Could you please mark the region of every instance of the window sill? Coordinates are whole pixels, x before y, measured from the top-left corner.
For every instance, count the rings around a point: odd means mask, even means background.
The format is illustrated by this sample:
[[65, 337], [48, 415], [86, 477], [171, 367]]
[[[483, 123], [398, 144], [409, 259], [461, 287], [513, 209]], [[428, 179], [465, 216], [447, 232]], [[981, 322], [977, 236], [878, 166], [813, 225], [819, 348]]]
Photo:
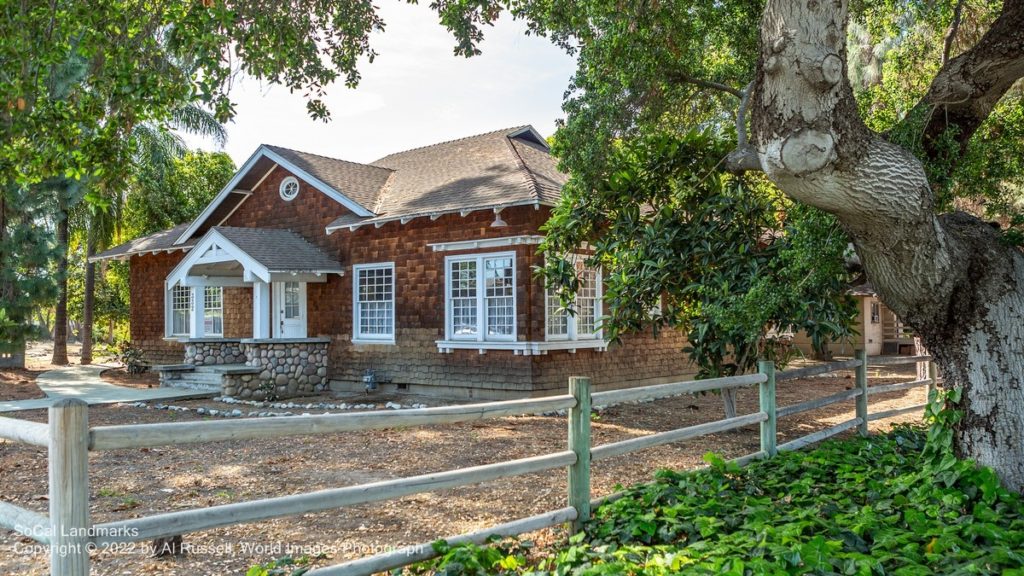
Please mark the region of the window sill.
[[574, 353], [581, 349], [591, 349], [602, 352], [607, 350], [608, 342], [600, 339], [595, 340], [561, 341], [541, 341], [491, 342], [438, 340], [436, 344], [440, 353], [451, 353], [457, 349], [476, 350], [481, 354], [486, 354], [488, 350], [507, 351], [512, 351], [517, 355], [546, 355], [550, 351], [564, 350], [570, 353]]
[[387, 339], [368, 339], [352, 338], [351, 340], [352, 344], [357, 345], [395, 345], [396, 343], [395, 338]]

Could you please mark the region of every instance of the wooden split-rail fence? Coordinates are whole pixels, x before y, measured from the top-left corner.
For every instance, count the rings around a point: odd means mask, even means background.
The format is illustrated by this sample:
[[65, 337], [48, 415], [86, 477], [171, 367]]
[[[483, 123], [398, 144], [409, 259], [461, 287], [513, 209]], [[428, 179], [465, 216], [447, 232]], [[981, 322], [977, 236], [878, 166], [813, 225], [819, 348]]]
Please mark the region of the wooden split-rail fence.
[[[775, 455], [778, 451], [795, 450], [854, 428], [866, 436], [869, 421], [924, 410], [925, 403], [870, 414], [868, 401], [872, 395], [936, 385], [935, 367], [928, 356], [867, 359], [861, 350], [854, 359], [776, 373], [772, 362], [762, 361], [757, 374], [594, 392], [589, 377], [571, 377], [568, 394], [550, 397], [432, 408], [325, 415], [89, 427], [87, 405], [79, 399], [61, 399], [49, 408], [48, 425], [0, 416], [0, 439], [48, 448], [49, 515], [40, 514], [0, 500], [0, 525], [48, 545], [53, 576], [88, 576], [90, 550], [234, 525], [388, 500], [418, 493], [458, 487], [560, 468], [568, 469], [567, 507], [445, 539], [450, 543], [483, 543], [491, 536], [512, 536], [567, 523], [576, 531], [590, 517], [592, 507], [615, 496], [592, 500], [590, 484], [591, 463], [644, 449], [759, 424], [761, 450], [735, 460], [741, 464]], [[90, 522], [88, 452], [236, 440], [245, 440], [456, 423], [556, 411], [568, 411], [568, 440], [566, 450], [515, 460], [397, 479], [154, 515], [98, 524]], [[591, 407], [648, 401], [685, 394], [749, 387], [759, 385], [759, 412], [595, 446], [590, 433]], [[854, 389], [784, 407], [776, 407], [776, 383], [850, 369], [857, 371]], [[856, 417], [784, 444], [777, 444], [776, 420], [854, 399]], [[436, 556], [429, 543], [310, 571], [309, 576], [363, 576], [404, 566]], [[928, 363], [928, 377], [895, 384], [868, 386], [867, 366]]]

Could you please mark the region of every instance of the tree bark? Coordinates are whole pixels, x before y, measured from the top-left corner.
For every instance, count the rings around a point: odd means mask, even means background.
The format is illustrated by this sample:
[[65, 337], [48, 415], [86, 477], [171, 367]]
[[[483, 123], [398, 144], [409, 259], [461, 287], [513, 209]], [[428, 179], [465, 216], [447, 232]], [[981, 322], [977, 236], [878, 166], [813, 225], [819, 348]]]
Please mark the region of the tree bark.
[[86, 265], [84, 282], [83, 311], [81, 334], [81, 356], [80, 363], [85, 366], [92, 363], [92, 356], [94, 328], [95, 277], [96, 273], [96, 264], [89, 260], [96, 252], [96, 238], [91, 224], [87, 232], [86, 251]]
[[[919, 333], [942, 369], [946, 385], [964, 387], [963, 401], [955, 407], [966, 414], [955, 432], [957, 453], [994, 468], [1009, 488], [1024, 491], [1024, 455], [1019, 448], [1024, 432], [1024, 258], [1019, 250], [1002, 245], [995, 229], [964, 213], [936, 216], [932, 192], [922, 164], [911, 153], [868, 130], [860, 118], [846, 71], [847, 2], [768, 0], [761, 28], [761, 53], [751, 104], [751, 140], [765, 174], [790, 197], [836, 215], [853, 241], [868, 276], [888, 306]], [[963, 75], [967, 62], [979, 70], [1003, 69], [1006, 74], [1024, 73], [1006, 59], [1007, 49], [988, 61], [970, 52], [948, 62]], [[983, 82], [991, 90], [1005, 92], [1005, 79]], [[1007, 0], [1007, 9], [1021, 1]], [[936, 79], [951, 76], [942, 71]]]
[[67, 280], [68, 260], [69, 230], [68, 213], [66, 207], [62, 205], [59, 212], [57, 226], [57, 238], [59, 254], [57, 264], [58, 295], [56, 307], [54, 327], [54, 350], [51, 362], [55, 365], [65, 365], [69, 364], [67, 352], [68, 323], [67, 311], [68, 297], [68, 284]]

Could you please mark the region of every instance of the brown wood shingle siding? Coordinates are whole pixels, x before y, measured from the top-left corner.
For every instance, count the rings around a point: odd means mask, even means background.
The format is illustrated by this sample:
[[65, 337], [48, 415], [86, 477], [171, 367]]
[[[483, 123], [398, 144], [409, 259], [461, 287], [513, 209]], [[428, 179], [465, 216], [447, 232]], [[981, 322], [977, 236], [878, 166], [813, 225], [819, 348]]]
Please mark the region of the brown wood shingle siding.
[[[413, 390], [476, 398], [547, 394], [563, 391], [570, 375], [591, 375], [596, 386], [631, 385], [677, 380], [693, 372], [681, 351], [685, 339], [667, 330], [658, 340], [644, 334], [625, 338], [625, 345], [602, 352], [582, 349], [574, 354], [557, 350], [541, 356], [521, 356], [509, 351], [456, 350], [449, 354], [439, 353], [435, 342], [445, 337], [445, 256], [494, 252], [516, 253], [518, 340], [544, 341], [544, 283], [534, 277], [533, 267], [542, 263], [533, 244], [454, 252], [435, 252], [429, 244], [536, 234], [549, 215], [549, 208], [528, 206], [508, 208], [500, 213], [507, 226], [492, 229], [494, 214], [490, 211], [444, 215], [435, 220], [420, 217], [405, 224], [394, 221], [377, 228], [371, 225], [326, 235], [326, 224], [349, 212], [344, 207], [301, 180], [299, 196], [288, 203], [278, 195], [279, 182], [290, 174], [278, 167], [222, 225], [245, 227], [282, 228], [298, 233], [343, 265], [346, 276], [328, 275], [326, 282], [307, 284], [308, 336], [330, 336], [331, 378], [345, 382], [359, 382], [364, 370], [373, 369], [379, 379], [409, 385]], [[358, 345], [352, 343], [352, 264], [394, 262], [396, 283], [396, 345]], [[132, 339], [160, 361], [181, 361], [181, 345], [163, 341], [163, 281], [183, 254], [175, 253], [132, 257]], [[225, 337], [248, 337], [252, 329], [252, 296], [249, 288], [225, 289]]]

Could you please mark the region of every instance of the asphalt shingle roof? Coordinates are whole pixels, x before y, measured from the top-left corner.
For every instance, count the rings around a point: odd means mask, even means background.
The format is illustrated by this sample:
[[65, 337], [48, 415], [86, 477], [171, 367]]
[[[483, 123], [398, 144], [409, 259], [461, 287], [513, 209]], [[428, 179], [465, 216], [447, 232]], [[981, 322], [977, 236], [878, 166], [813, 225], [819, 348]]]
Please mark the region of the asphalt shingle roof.
[[[394, 170], [394, 176], [377, 205], [371, 208], [378, 216], [392, 216], [533, 201], [546, 201], [550, 194], [539, 185], [538, 180], [543, 180], [543, 188], [551, 186], [551, 172], [557, 172], [554, 161], [547, 152], [535, 144], [531, 147], [522, 140], [508, 137], [529, 127], [521, 126], [486, 133], [388, 155], [371, 164]], [[520, 148], [528, 151], [529, 159], [520, 157]], [[538, 171], [542, 171], [541, 178], [536, 178]]]
[[219, 227], [212, 228], [271, 272], [340, 272], [344, 269], [339, 263], [325, 254], [318, 248], [291, 230], [235, 227]]
[[[369, 164], [360, 164], [270, 145], [266, 148], [375, 214], [365, 219], [351, 214], [340, 217], [328, 226], [328, 230], [356, 224], [469, 209], [480, 209], [530, 203], [555, 204], [568, 177], [557, 169], [557, 162], [537, 139], [529, 125], [494, 131], [391, 154]], [[173, 241], [189, 227], [187, 223], [169, 230], [137, 239], [97, 255], [95, 259], [122, 257], [153, 250], [188, 248], [195, 244], [195, 237], [177, 246]], [[257, 236], [240, 236], [242, 242], [286, 240]], [[247, 227], [233, 230], [255, 230]]]
[[174, 244], [175, 239], [188, 227], [189, 223], [184, 223], [173, 228], [137, 238], [91, 257], [93, 261], [128, 257], [135, 254], [165, 250], [174, 250], [191, 248], [195, 244], [194, 240], [179, 244]]
[[342, 194], [371, 211], [392, 172], [388, 168], [346, 161], [270, 145], [264, 145], [270, 150], [278, 154]]

